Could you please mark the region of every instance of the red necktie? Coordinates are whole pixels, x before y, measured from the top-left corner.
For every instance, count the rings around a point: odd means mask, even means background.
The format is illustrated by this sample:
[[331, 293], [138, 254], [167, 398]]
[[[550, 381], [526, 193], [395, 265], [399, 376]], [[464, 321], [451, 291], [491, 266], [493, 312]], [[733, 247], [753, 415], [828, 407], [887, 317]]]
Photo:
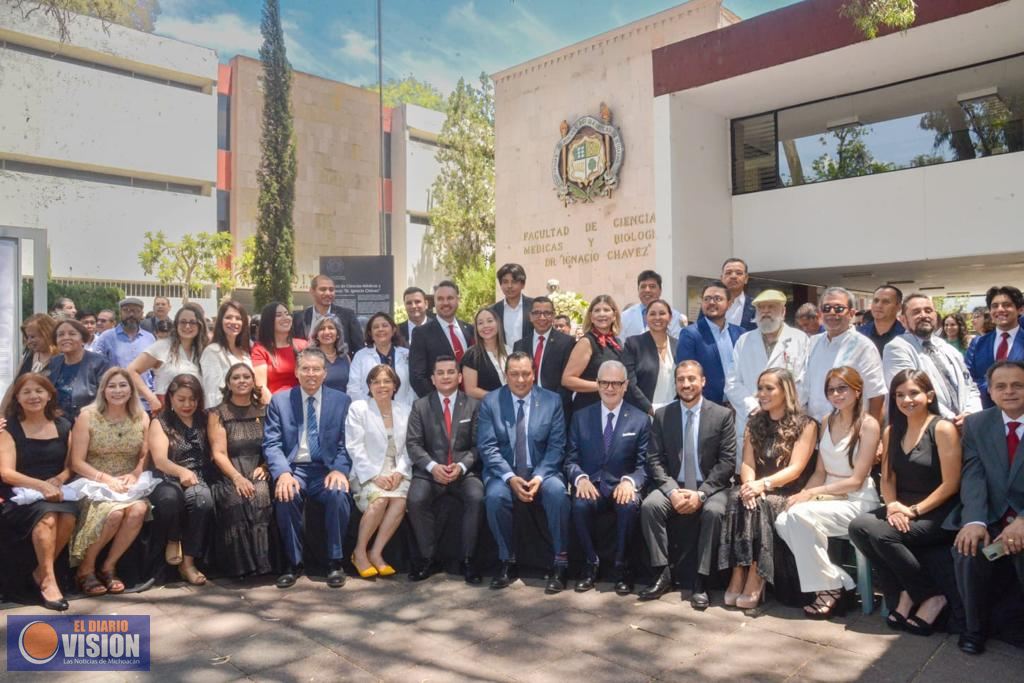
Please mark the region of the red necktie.
[[447, 464], [452, 465], [452, 446], [451, 442], [452, 422], [452, 417], [450, 409], [450, 398], [444, 398], [444, 407], [443, 411], [446, 431], [449, 441], [448, 460]]
[[455, 333], [455, 328], [454, 324], [448, 324], [449, 330], [450, 338], [457, 363], [461, 363], [465, 351], [463, 346], [457, 335]]
[[535, 382], [540, 383], [540, 369], [543, 353], [545, 336], [541, 335], [539, 337], [533, 360], [535, 375]]
[[[1018, 435], [1018, 429], [1021, 422], [1012, 421], [1007, 423], [1008, 431], [1006, 437], [1008, 456], [1008, 468], [1012, 468], [1014, 461], [1016, 452], [1020, 444], [1020, 438]], [[1009, 506], [1001, 519], [1001, 523], [1004, 527], [1013, 521], [1016, 516], [1016, 512]]]
[[1009, 332], [1003, 332], [1001, 336], [1002, 338], [996, 352], [996, 361], [1004, 360], [1008, 358], [1009, 344]]

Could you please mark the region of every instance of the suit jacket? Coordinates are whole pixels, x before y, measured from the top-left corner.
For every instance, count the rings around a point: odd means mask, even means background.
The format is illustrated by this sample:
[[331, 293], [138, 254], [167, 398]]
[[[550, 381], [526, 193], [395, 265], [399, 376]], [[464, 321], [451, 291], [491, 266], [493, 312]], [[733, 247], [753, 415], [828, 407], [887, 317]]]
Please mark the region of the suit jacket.
[[[345, 445], [352, 463], [352, 472], [358, 484], [364, 485], [382, 472], [388, 445], [388, 438], [382, 415], [374, 399], [353, 401], [345, 420]], [[406, 435], [410, 408], [397, 401], [392, 401], [392, 433], [396, 448], [396, 470], [407, 479], [411, 479], [412, 473], [411, 462], [406, 446]]]
[[753, 304], [754, 297], [748, 292], [745, 292], [745, 297], [743, 310], [740, 327], [745, 331], [749, 331], [757, 329], [757, 323], [755, 322], [756, 310]]
[[[360, 323], [354, 310], [332, 304], [330, 308], [330, 313], [340, 321], [345, 337], [344, 341], [348, 344], [350, 358], [360, 349], [365, 347], [365, 331]], [[313, 306], [293, 314], [293, 334], [295, 338], [307, 339], [312, 330]]]
[[[703, 480], [698, 488], [708, 496], [730, 487], [736, 467], [736, 437], [733, 411], [705, 399], [701, 405], [697, 439], [697, 451], [700, 470]], [[658, 410], [653, 419], [648, 449], [647, 465], [652, 489], [657, 488], [666, 496], [682, 486], [676, 477], [681, 473], [683, 440], [682, 403], [677, 400]]]
[[[81, 408], [93, 402], [96, 396], [101, 377], [111, 365], [105, 356], [89, 351], [85, 351], [82, 359], [79, 363], [79, 368], [70, 385], [71, 393], [69, 397], [70, 401], [62, 401], [58, 391], [58, 401], [67, 418], [72, 421], [76, 418]], [[58, 354], [50, 360], [46, 373], [52, 382], [56, 384], [63, 368], [65, 358], [63, 354]], [[31, 351], [29, 357], [29, 365], [31, 368]]]
[[996, 406], [965, 417], [962, 440], [963, 448], [963, 462], [959, 504], [952, 510], [944, 525], [948, 529], [957, 529], [969, 522], [980, 522], [991, 525], [998, 521], [1010, 507], [1019, 515], [1024, 513], [1024, 441], [1017, 447], [1012, 468], [1008, 467], [1006, 433], [1001, 410]]
[[[562, 375], [575, 343], [575, 339], [552, 328], [545, 340], [540, 376], [536, 381], [542, 388], [558, 393], [563, 398], [563, 409], [567, 416], [572, 397], [572, 393], [566, 390], [562, 385]], [[530, 334], [514, 344], [513, 350], [527, 353], [532, 359], [534, 355], [533, 342], [533, 329]]]
[[[989, 408], [993, 406], [988, 390], [987, 380], [985, 376], [989, 367], [994, 364], [996, 344], [1001, 332], [997, 329], [974, 339], [969, 346], [965, 356], [965, 362], [970, 373], [978, 387], [984, 408]], [[1024, 361], [1024, 328], [1017, 332], [1006, 359], [1017, 361]]]
[[[435, 390], [430, 380], [434, 359], [442, 355], [455, 355], [446, 329], [435, 319], [420, 328], [414, 336], [410, 350], [410, 377], [413, 389], [420, 398]], [[464, 321], [456, 320], [467, 342], [467, 349], [475, 343], [473, 327]]]
[[[514, 452], [512, 442], [515, 432], [516, 410], [511, 390], [506, 386], [488, 394], [480, 404], [478, 418], [477, 442], [483, 470], [485, 484], [492, 478], [500, 479], [506, 475], [514, 472]], [[561, 473], [565, 455], [566, 431], [561, 399], [556, 393], [534, 386], [529, 395], [530, 409], [527, 436], [533, 475], [546, 479]]]
[[[533, 327], [530, 318], [530, 313], [532, 306], [533, 299], [524, 295], [521, 298], [521, 306], [523, 311], [522, 322], [522, 338], [532, 337], [533, 332]], [[505, 301], [503, 297], [501, 300], [492, 305], [490, 309], [498, 319], [499, 323], [503, 324], [503, 318], [505, 307]]]
[[924, 352], [921, 340], [912, 333], [907, 332], [894, 338], [884, 346], [882, 359], [884, 376], [886, 385], [890, 385], [894, 376], [903, 370], [924, 370], [931, 379], [942, 416], [951, 419], [960, 413], [970, 413], [979, 412], [982, 408], [978, 388], [969, 373], [960, 352], [940, 338], [934, 336], [931, 340], [938, 351], [947, 361], [945, 369], [956, 383], [954, 387], [956, 401], [949, 395], [941, 371], [928, 354]]
[[607, 495], [625, 477], [631, 478], [637, 491], [641, 491], [646, 481], [645, 463], [648, 446], [650, 420], [645, 413], [636, 407], [624, 402], [614, 429], [611, 450], [607, 452], [604, 444], [601, 402], [586, 407], [573, 415], [569, 432], [565, 468], [568, 481], [574, 484], [580, 476], [586, 475], [603, 495]]
[[[399, 332], [406, 341], [407, 345], [411, 345], [412, 338], [414, 331], [417, 327], [412, 322], [407, 320], [399, 325]], [[428, 315], [423, 325], [428, 325], [434, 318]]]
[[[706, 380], [703, 396], [717, 403], [724, 403], [725, 372], [722, 360], [708, 321], [705, 317], [701, 317], [695, 325], [690, 325], [680, 333], [675, 359], [677, 363], [684, 360], [695, 360], [701, 364]], [[741, 327], [727, 323], [728, 333], [734, 346], [744, 331]]]
[[[280, 391], [273, 396], [267, 410], [264, 428], [263, 449], [272, 477], [276, 479], [281, 475], [292, 470], [291, 466], [298, 450], [305, 409], [304, 402], [305, 394], [301, 387], [294, 387], [287, 391]], [[352, 463], [345, 444], [345, 423], [351, 400], [347, 394], [323, 386], [319, 426], [320, 450], [326, 466], [330, 469], [339, 471], [347, 476], [351, 472]]]
[[444, 422], [443, 406], [437, 392], [433, 391], [414, 402], [409, 418], [406, 444], [413, 467], [413, 477], [434, 480], [426, 468], [432, 461], [443, 465], [447, 463], [450, 449], [453, 463], [464, 465], [468, 476], [478, 472], [477, 430], [478, 402], [461, 391], [456, 392], [451, 410], [452, 416], [452, 438], [449, 442]]
[[[652, 400], [660, 370], [660, 359], [655, 341], [649, 331], [639, 335], [629, 337], [625, 342], [622, 357], [622, 361], [626, 368], [629, 381], [629, 388], [626, 398], [645, 413], [649, 413], [652, 406]], [[676, 357], [678, 343], [676, 338], [667, 336], [671, 358]]]

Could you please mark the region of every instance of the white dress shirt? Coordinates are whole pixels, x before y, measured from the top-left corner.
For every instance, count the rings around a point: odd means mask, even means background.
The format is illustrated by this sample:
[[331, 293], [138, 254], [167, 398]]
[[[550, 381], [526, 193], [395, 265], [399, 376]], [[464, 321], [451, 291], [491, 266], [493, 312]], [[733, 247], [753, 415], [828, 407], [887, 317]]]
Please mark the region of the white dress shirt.
[[[603, 440], [603, 434], [608, 420], [608, 416], [612, 415], [612, 427], [613, 433], [617, 426], [618, 420], [620, 416], [623, 403], [621, 401], [615, 409], [609, 409], [602, 400], [600, 409], [601, 415], [601, 434]], [[578, 476], [573, 482], [574, 486], [578, 486], [580, 479], [585, 478], [589, 480], [589, 475], [584, 473]], [[632, 483], [632, 479], [624, 476], [623, 479], [629, 479]]]
[[[445, 337], [451, 347], [451, 338], [449, 325], [454, 325], [453, 329], [456, 336], [462, 345], [463, 352], [467, 351], [469, 347], [460, 325], [456, 318], [449, 322], [444, 320], [438, 315], [435, 319], [443, 331]], [[453, 355], [454, 353], [454, 347], [452, 347]]]
[[[622, 312], [621, 317], [622, 328], [619, 337], [625, 341], [628, 337], [642, 334], [647, 331], [646, 320], [646, 307], [639, 301]], [[681, 331], [680, 320], [682, 313], [676, 309], [671, 308], [671, 318], [667, 330], [668, 334], [673, 337], [678, 337]]]
[[[529, 433], [530, 415], [532, 396], [532, 389], [525, 397], [521, 398], [510, 392], [512, 401], [513, 419], [512, 426], [509, 430], [509, 439], [511, 448], [513, 455], [513, 465], [516, 442], [516, 435], [515, 426], [519, 408], [519, 401], [523, 400], [524, 420], [527, 437], [526, 451], [528, 467], [533, 468], [532, 454], [530, 452]], [[502, 478], [505, 483], [512, 477], [516, 476], [514, 472], [508, 472]]]
[[502, 318], [505, 337], [505, 345], [510, 354], [515, 342], [522, 338], [523, 317], [524, 313], [523, 308], [523, 297], [520, 295], [518, 307], [512, 307], [509, 303], [507, 299], [503, 302], [503, 314]]
[[[681, 417], [681, 434], [685, 435], [687, 416], [687, 411], [693, 411], [692, 438], [692, 445], [695, 462], [696, 481], [698, 485], [703, 482], [703, 476], [700, 467], [700, 458], [698, 449], [699, 441], [698, 437], [700, 420], [700, 412], [702, 408], [703, 398], [701, 398], [694, 407], [688, 408], [680, 399]], [[681, 460], [680, 465], [680, 469], [676, 478], [678, 482], [682, 484], [685, 480], [685, 463]]]
[[845, 332], [830, 340], [826, 331], [811, 338], [801, 402], [810, 416], [819, 421], [831, 412], [832, 408], [825, 394], [824, 388], [826, 375], [831, 369], [844, 366], [852, 367], [859, 373], [864, 383], [863, 402], [865, 407], [869, 399], [888, 395], [881, 362], [877, 348], [871, 340], [851, 327]]
[[544, 340], [544, 347], [541, 358], [541, 362], [536, 369], [537, 382], [540, 382], [541, 371], [546, 355], [548, 345], [550, 341], [550, 335], [551, 331], [549, 328], [548, 332], [541, 334], [534, 330], [532, 334], [531, 359], [535, 357], [539, 341], [543, 336]]
[[742, 326], [743, 320], [743, 312], [746, 300], [745, 292], [732, 300], [729, 307], [726, 312], [726, 321], [731, 324]]
[[706, 319], [707, 324], [714, 338], [720, 356], [723, 372], [726, 377], [731, 373], [733, 365], [733, 360], [734, 344], [731, 336], [729, 332], [729, 325], [728, 321], [720, 328], [710, 320]]
[[[311, 456], [309, 451], [308, 438], [308, 423], [307, 416], [309, 395], [304, 390], [300, 390], [302, 401], [301, 409], [302, 417], [302, 421], [299, 433], [299, 442], [294, 463], [307, 463], [311, 462]], [[322, 385], [313, 396], [315, 411], [318, 429], [319, 428], [322, 402]]]
[[[993, 348], [993, 359], [995, 359], [998, 353], [998, 351], [1003, 339], [1002, 334], [1003, 336], [1004, 331], [997, 329], [995, 331], [995, 342]], [[1007, 339], [1008, 344], [1007, 349], [1012, 349], [1016, 336], [1020, 330], [1020, 326], [1018, 325], [1011, 330], [1005, 331], [1009, 335]]]

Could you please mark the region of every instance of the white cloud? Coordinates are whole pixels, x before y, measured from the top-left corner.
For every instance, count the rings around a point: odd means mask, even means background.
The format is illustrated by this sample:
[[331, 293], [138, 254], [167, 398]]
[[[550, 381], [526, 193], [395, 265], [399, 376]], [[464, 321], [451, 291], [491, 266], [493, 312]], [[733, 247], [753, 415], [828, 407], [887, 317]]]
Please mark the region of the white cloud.
[[205, 17], [201, 17], [192, 19], [177, 15], [161, 15], [157, 20], [156, 33], [216, 50], [222, 58], [241, 53], [251, 55], [257, 54], [262, 40], [258, 24], [248, 22], [237, 14], [223, 13]]
[[376, 38], [371, 38], [355, 30], [347, 29], [341, 33], [342, 46], [336, 49], [336, 54], [340, 59], [348, 58], [360, 62], [376, 63], [377, 59], [376, 48]]

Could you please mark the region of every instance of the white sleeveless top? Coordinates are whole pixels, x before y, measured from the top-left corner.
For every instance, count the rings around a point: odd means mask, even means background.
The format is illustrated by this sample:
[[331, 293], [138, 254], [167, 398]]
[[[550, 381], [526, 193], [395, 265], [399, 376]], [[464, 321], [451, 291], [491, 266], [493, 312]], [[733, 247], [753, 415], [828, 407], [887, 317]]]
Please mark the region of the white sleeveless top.
[[[852, 436], [852, 431], [846, 435], [837, 443], [833, 444], [829, 428], [829, 421], [827, 417], [823, 422], [822, 436], [819, 443], [819, 456], [822, 460], [826, 474], [825, 485], [850, 477], [853, 473], [853, 469], [850, 465], [847, 449]], [[867, 503], [878, 504], [879, 500], [872, 478], [869, 474], [865, 479], [860, 489], [847, 494], [849, 500], [855, 500]]]

